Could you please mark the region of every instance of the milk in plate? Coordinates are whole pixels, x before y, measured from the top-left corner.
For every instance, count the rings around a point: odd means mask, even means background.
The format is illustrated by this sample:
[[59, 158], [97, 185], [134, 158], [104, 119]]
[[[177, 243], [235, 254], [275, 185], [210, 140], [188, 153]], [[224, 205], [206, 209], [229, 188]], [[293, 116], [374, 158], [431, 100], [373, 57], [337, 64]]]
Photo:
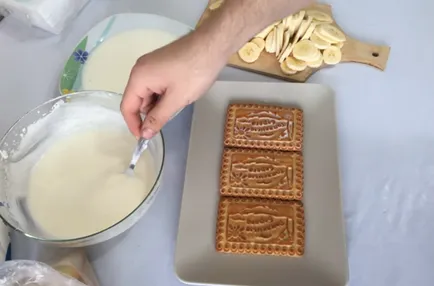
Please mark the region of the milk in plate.
[[101, 90], [110, 91], [122, 94], [127, 84], [132, 68], [138, 59], [143, 55], [153, 51], [170, 43], [177, 39], [178, 37], [170, 33], [161, 30], [153, 29], [138, 29], [120, 33], [106, 40], [91, 53], [83, 68], [82, 77], [82, 86], [84, 90]]

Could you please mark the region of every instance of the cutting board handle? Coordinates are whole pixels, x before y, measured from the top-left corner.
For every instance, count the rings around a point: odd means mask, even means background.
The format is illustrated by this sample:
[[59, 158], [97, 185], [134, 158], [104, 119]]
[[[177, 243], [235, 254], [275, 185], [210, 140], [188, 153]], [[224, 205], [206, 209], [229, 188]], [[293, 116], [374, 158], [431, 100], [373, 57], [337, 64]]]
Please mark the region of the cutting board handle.
[[369, 65], [384, 71], [386, 67], [390, 51], [390, 47], [386, 46], [380, 46], [366, 43], [353, 39], [347, 41], [347, 43], [342, 47], [343, 57], [342, 62], [353, 62], [365, 64]]

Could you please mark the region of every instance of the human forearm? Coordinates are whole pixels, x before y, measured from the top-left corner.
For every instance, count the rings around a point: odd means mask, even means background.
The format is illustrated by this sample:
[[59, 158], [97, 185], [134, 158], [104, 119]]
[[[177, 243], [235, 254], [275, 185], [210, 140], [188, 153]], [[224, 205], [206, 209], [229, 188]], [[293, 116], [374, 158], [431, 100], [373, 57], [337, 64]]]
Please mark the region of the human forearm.
[[208, 49], [211, 54], [221, 55], [228, 57], [237, 50], [253, 36], [259, 32], [268, 25], [274, 22], [298, 11], [312, 3], [312, 0], [226, 0], [222, 7], [217, 11], [208, 19], [195, 31], [195, 35], [198, 40], [203, 42], [204, 45], [208, 45]]
[[[219, 72], [226, 64], [229, 57], [248, 41], [252, 37], [272, 23], [298, 11], [310, 4], [314, 0], [225, 0], [224, 4], [193, 32], [172, 43], [143, 56], [138, 60], [133, 69], [122, 100], [121, 111], [130, 130], [137, 137], [142, 136], [148, 139], [155, 135], [173, 115], [183, 107], [199, 99], [209, 88], [217, 77]], [[140, 113], [146, 113], [146, 119], [142, 122]], [[156, 103], [154, 94], [160, 94], [159, 99]]]

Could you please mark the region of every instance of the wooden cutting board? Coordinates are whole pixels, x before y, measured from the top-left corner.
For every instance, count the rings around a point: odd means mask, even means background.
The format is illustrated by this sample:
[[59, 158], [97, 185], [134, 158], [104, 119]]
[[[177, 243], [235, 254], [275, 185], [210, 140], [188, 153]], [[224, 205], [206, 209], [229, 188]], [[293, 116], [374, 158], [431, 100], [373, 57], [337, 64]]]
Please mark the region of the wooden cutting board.
[[[258, 60], [253, 63], [247, 63], [241, 60], [238, 54], [236, 53], [231, 56], [228, 62], [228, 66], [237, 68], [289, 81], [304, 82], [315, 72], [323, 68], [332, 68], [333, 66], [323, 64], [320, 68], [313, 69], [308, 67], [304, 70], [293, 75], [287, 75], [282, 72], [278, 61], [275, 55], [263, 51]], [[346, 35], [346, 41], [341, 50], [342, 52], [342, 58], [341, 63], [349, 62], [360, 63], [372, 66], [383, 71], [385, 70], [390, 51], [390, 47], [371, 44], [357, 40]], [[331, 5], [318, 3], [306, 9], [314, 9], [325, 12], [333, 18], [332, 9]], [[212, 10], [208, 7], [217, 0], [210, 0], [206, 9], [202, 15], [196, 26], [197, 27], [203, 23], [211, 14], [218, 10]], [[334, 21], [332, 25], [334, 25], [343, 31]]]

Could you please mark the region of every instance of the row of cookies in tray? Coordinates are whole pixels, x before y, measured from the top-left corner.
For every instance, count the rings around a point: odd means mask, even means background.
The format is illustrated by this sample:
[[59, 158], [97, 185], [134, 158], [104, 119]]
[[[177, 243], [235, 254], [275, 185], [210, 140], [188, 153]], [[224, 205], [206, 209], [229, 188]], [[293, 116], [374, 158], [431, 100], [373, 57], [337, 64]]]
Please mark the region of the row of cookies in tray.
[[304, 177], [302, 148], [303, 144], [303, 111], [297, 108], [259, 104], [230, 104], [227, 110], [224, 141], [224, 146], [220, 178], [220, 198], [217, 222], [216, 241], [216, 251], [239, 254], [261, 254], [291, 256], [302, 256], [304, 252], [304, 207], [302, 202]]

